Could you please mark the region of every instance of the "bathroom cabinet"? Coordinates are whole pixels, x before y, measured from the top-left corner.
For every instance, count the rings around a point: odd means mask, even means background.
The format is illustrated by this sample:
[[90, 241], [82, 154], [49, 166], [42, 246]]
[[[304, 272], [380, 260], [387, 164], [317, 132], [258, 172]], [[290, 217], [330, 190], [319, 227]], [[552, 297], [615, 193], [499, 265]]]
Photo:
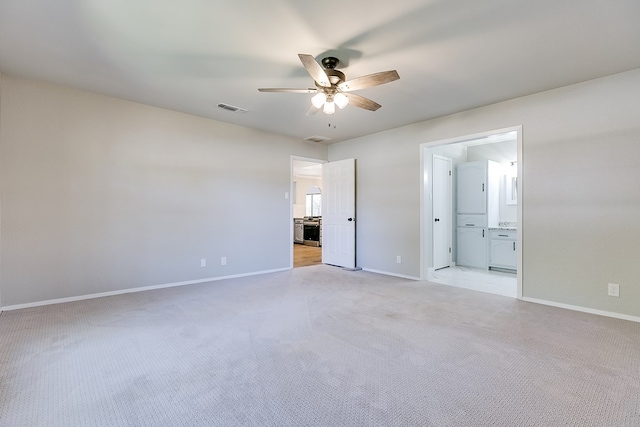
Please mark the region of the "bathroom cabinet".
[[485, 160], [458, 164], [456, 168], [456, 209], [457, 217], [456, 240], [456, 264], [461, 266], [488, 269], [488, 227], [498, 226], [499, 202], [499, 165], [492, 161]]
[[517, 270], [517, 247], [516, 240], [517, 230], [491, 229], [489, 232], [489, 268], [495, 268], [513, 270]]

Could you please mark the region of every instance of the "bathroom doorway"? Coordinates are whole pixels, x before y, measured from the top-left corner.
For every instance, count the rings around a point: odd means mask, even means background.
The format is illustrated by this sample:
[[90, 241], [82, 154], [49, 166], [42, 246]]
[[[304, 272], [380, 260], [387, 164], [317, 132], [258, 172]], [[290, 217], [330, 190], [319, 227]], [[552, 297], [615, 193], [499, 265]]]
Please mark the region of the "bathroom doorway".
[[[513, 127], [422, 144], [421, 149], [423, 176], [421, 213], [422, 233], [422, 278], [429, 281], [513, 297], [522, 298], [522, 203], [521, 199], [522, 189], [522, 126]], [[481, 256], [486, 258], [486, 265], [482, 268], [465, 266], [463, 262], [458, 264], [458, 245], [465, 241], [457, 239], [459, 220], [456, 210], [456, 194], [457, 188], [456, 165], [478, 161], [490, 161], [498, 164], [499, 188], [498, 218], [494, 223], [481, 226], [479, 233], [483, 239], [478, 250], [487, 252]], [[442, 258], [442, 254], [436, 254], [436, 248], [444, 247], [445, 242], [435, 241], [450, 235], [437, 229], [442, 223], [434, 205], [438, 200], [434, 180], [434, 161], [444, 157], [452, 160], [452, 178], [453, 206], [449, 214], [452, 259], [450, 265], [442, 268], [440, 260], [436, 268], [437, 257]], [[514, 261], [513, 268], [498, 268], [492, 265], [491, 252], [493, 247], [500, 248], [505, 246], [494, 245], [490, 237], [496, 235], [497, 230], [504, 230], [512, 234], [514, 239], [513, 243]], [[517, 189], [512, 187], [517, 182]]]

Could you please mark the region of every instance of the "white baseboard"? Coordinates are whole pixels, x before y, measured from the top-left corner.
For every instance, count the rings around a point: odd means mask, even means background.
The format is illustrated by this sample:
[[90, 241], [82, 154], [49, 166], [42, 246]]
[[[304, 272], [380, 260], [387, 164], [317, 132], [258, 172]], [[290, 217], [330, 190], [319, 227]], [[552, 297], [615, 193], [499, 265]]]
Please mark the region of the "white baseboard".
[[246, 273], [201, 279], [171, 283], [119, 290], [71, 297], [61, 298], [21, 304], [0, 307], [0, 312], [55, 304], [71, 302], [89, 299], [112, 296], [130, 293], [140, 292], [171, 287], [183, 286], [229, 279], [252, 276], [290, 270], [290, 267]]
[[361, 269], [364, 271], [379, 274], [397, 277], [406, 279], [419, 281], [421, 280], [419, 277], [411, 276], [400, 274], [384, 271], [372, 269], [364, 268]]
[[[252, 276], [290, 270], [290, 267], [267, 270], [231, 275], [214, 277], [187, 281], [178, 282], [134, 288], [63, 298], [54, 299], [22, 304], [0, 307], [0, 312], [70, 302], [103, 297], [125, 294], [172, 287], [183, 286], [229, 279]], [[597, 315], [631, 321], [640, 323], [640, 317], [584, 307], [527, 297], [523, 297], [522, 301], [540, 304], [550, 306]], [[420, 281], [421, 279], [417, 277], [372, 269], [364, 268], [361, 270], [373, 273], [413, 280]]]
[[522, 301], [530, 302], [560, 308], [592, 314], [597, 315], [614, 318], [636, 322], [640, 322], [640, 317], [622, 314], [620, 313], [612, 312], [567, 304], [550, 301], [527, 297], [523, 297]]

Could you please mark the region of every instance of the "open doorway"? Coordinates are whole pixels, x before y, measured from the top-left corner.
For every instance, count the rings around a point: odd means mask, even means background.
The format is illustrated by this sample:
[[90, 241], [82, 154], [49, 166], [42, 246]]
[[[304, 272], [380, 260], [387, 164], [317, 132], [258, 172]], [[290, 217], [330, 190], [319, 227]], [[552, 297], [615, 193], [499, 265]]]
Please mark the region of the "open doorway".
[[322, 165], [326, 161], [292, 156], [291, 165], [291, 203], [292, 237], [291, 264], [293, 268], [322, 264], [322, 194], [323, 190], [322, 177]]
[[[420, 145], [424, 180], [422, 188], [422, 278], [429, 281], [508, 296], [522, 298], [522, 265], [521, 261], [522, 233], [522, 126], [508, 128], [428, 143]], [[445, 181], [449, 172], [452, 179], [450, 185]], [[471, 181], [471, 191], [465, 186]], [[445, 168], [450, 163], [451, 169]]]

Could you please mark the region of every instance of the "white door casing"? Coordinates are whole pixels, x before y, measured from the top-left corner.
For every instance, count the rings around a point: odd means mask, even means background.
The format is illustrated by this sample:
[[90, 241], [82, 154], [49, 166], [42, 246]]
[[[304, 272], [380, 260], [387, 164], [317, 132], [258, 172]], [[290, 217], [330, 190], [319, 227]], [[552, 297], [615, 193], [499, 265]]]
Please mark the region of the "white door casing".
[[433, 229], [433, 265], [434, 269], [450, 267], [451, 263], [452, 231], [451, 221], [452, 217], [452, 159], [434, 154], [433, 157], [433, 221], [432, 225]]
[[331, 162], [323, 164], [323, 184], [324, 188], [322, 200], [322, 263], [355, 269], [355, 159], [346, 159], [341, 161]]

